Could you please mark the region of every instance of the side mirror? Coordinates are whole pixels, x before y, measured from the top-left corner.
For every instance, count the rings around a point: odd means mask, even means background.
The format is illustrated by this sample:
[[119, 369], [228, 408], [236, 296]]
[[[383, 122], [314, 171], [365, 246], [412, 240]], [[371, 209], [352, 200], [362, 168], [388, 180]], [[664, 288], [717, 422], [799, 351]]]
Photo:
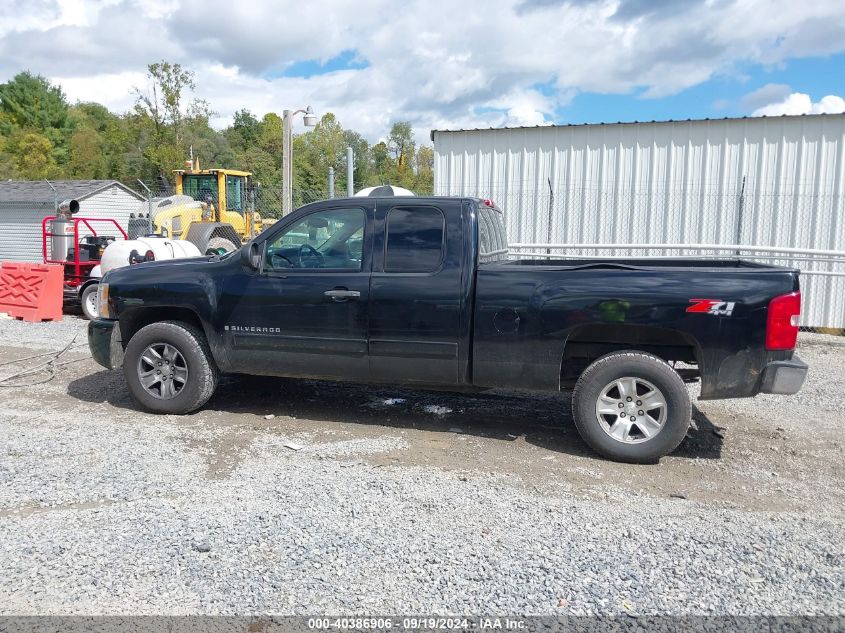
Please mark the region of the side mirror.
[[259, 270], [261, 266], [261, 249], [258, 243], [253, 241], [241, 248], [241, 258], [242, 264], [253, 270]]

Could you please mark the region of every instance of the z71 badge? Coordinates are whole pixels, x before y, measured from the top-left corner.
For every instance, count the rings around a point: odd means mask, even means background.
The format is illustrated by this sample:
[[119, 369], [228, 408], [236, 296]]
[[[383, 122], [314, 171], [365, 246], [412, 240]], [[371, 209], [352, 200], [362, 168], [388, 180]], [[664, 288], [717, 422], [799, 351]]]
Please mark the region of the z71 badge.
[[685, 311], [689, 313], [705, 313], [718, 316], [731, 316], [735, 307], [735, 302], [726, 302], [721, 300], [705, 299], [690, 299], [691, 305]]

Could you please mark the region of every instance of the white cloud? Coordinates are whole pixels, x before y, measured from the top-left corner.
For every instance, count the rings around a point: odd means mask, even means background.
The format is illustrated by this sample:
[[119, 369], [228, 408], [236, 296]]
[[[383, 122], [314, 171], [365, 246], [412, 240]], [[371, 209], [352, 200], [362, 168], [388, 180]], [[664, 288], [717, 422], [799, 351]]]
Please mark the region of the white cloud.
[[[748, 64], [779, 64], [792, 57], [834, 53], [845, 50], [845, 4], [838, 0], [796, 3], [791, 0], [508, 0], [409, 0], [399, 5], [389, 0], [362, 0], [356, 2], [281, 0], [271, 3], [233, 3], [229, 0], [107, 0], [5, 0], [0, 7], [0, 82], [25, 68], [61, 82], [72, 99], [95, 100], [121, 111], [132, 105], [131, 89], [148, 63], [164, 59], [195, 69], [199, 94], [220, 114], [214, 123], [224, 126], [235, 111], [245, 107], [258, 115], [311, 104], [320, 114], [332, 110], [344, 125], [360, 131], [373, 141], [384, 136], [393, 120], [410, 120], [423, 140], [431, 128], [480, 127], [547, 123], [578, 92], [624, 93], [642, 89], [648, 98], [672, 94], [720, 74], [730, 75]], [[299, 78], [279, 76], [296, 61], [313, 60], [325, 62], [351, 50], [368, 66]], [[746, 106], [750, 111], [787, 98], [786, 92], [771, 89]]]
[[828, 95], [823, 97], [817, 102], [813, 102], [809, 94], [794, 92], [781, 101], [764, 106], [755, 110], [752, 116], [768, 116], [845, 113], [845, 99], [836, 95]]
[[743, 96], [740, 100], [741, 107], [746, 111], [752, 111], [772, 103], [778, 102], [786, 98], [792, 91], [789, 85], [783, 84], [769, 83]]
[[134, 103], [135, 98], [133, 91], [135, 87], [144, 88], [147, 77], [142, 72], [126, 72], [83, 77], [53, 77], [52, 80], [60, 85], [70, 101], [91, 101], [101, 103], [113, 111], [122, 112], [130, 110]]

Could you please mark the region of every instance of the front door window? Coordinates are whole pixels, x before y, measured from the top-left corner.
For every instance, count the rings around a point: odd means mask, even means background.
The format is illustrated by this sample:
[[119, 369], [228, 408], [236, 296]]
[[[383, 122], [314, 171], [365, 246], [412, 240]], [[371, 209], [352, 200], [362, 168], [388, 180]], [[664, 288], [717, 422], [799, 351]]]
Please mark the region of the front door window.
[[264, 269], [268, 271], [287, 271], [299, 269], [319, 269], [353, 271], [362, 271], [363, 240], [366, 215], [363, 209], [345, 208], [312, 213], [289, 227], [269, 241], [266, 249]]

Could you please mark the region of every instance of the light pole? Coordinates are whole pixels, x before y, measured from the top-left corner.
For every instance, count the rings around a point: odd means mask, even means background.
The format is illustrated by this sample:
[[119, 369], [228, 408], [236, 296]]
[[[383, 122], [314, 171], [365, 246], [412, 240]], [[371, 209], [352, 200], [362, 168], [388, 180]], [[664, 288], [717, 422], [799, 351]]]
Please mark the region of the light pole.
[[287, 109], [283, 111], [283, 142], [282, 165], [282, 213], [284, 217], [292, 211], [292, 187], [293, 173], [292, 150], [292, 129], [293, 117], [297, 114], [304, 113], [303, 121], [306, 127], [315, 127], [317, 118], [311, 106], [306, 108], [293, 111]]

